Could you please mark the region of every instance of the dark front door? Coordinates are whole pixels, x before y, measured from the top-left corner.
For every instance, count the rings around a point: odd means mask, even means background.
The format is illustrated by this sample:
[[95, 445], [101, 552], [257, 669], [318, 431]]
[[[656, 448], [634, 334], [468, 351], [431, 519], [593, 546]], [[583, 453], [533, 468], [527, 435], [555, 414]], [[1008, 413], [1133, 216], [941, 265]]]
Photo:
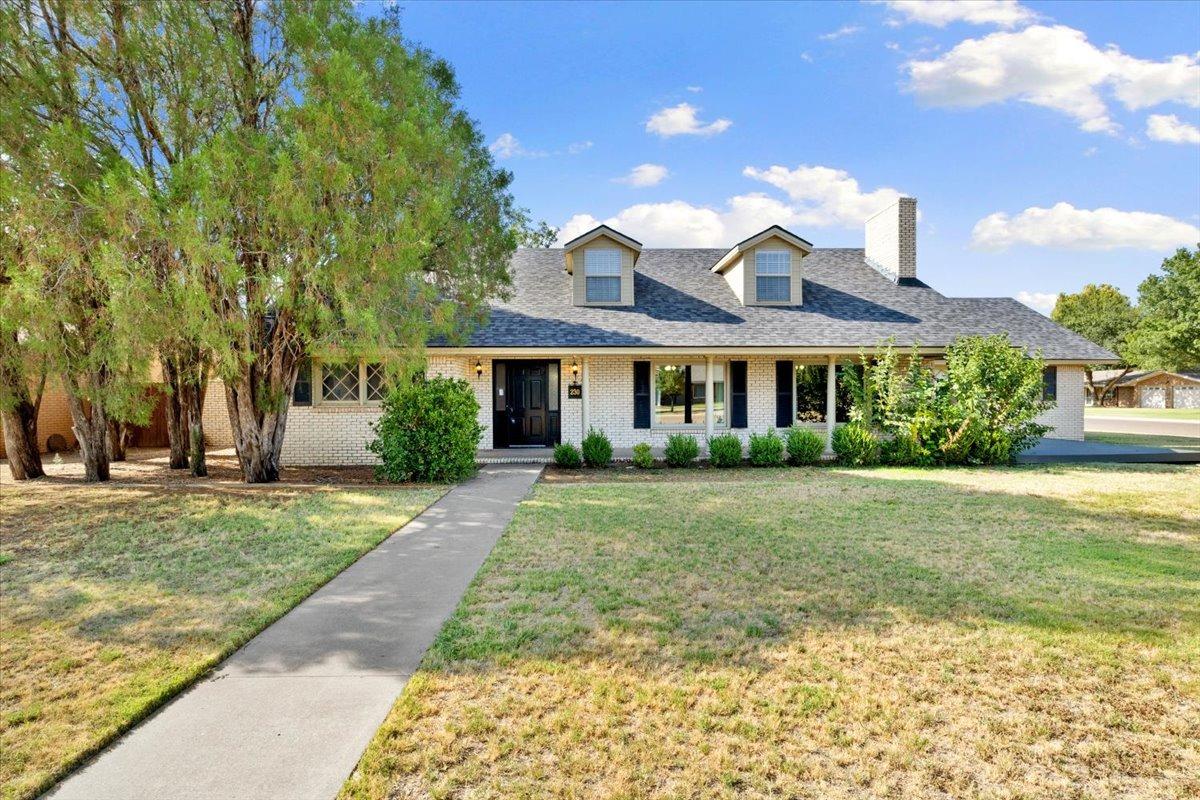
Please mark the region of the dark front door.
[[495, 368], [495, 446], [553, 446], [557, 441], [557, 416], [558, 399], [557, 362], [533, 361], [497, 361]]

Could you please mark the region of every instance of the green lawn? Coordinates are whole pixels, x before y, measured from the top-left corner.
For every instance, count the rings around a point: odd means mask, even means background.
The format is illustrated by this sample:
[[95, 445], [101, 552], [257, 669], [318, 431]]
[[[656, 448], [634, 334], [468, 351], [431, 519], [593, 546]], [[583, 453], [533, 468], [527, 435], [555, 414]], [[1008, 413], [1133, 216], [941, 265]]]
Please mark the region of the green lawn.
[[1084, 408], [1086, 416], [1099, 417], [1103, 416], [1116, 417], [1138, 417], [1171, 420], [1193, 420], [1200, 421], [1200, 409], [1185, 409], [1181, 408], [1173, 409], [1139, 408], [1109, 407], [1097, 407], [1089, 406]]
[[517, 515], [342, 791], [343, 800], [367, 798], [946, 798], [1191, 798], [1200, 793], [1200, 468], [1149, 465], [1100, 467], [1033, 466], [1004, 469], [796, 469], [636, 473], [624, 470], [539, 484]]
[[1085, 435], [1085, 440], [1118, 445], [1132, 445], [1194, 450], [1200, 449], [1200, 437], [1193, 437], [1103, 432], [1097, 432], [1087, 431]]
[[1, 488], [0, 555], [0, 797], [31, 798], [72, 767], [157, 707], [423, 509], [442, 492], [437, 489], [304, 489], [273, 487], [154, 487], [113, 484], [87, 486], [57, 479]]

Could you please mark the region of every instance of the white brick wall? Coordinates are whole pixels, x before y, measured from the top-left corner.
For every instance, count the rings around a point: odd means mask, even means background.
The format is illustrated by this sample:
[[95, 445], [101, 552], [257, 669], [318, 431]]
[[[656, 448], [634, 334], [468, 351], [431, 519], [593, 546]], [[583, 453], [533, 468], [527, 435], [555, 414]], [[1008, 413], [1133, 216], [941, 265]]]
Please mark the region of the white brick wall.
[[1053, 428], [1046, 436], [1054, 438], [1084, 440], [1084, 427], [1085, 375], [1082, 366], [1057, 366], [1056, 407], [1038, 417], [1037, 421]]
[[915, 198], [901, 197], [894, 203], [866, 220], [865, 227], [865, 256], [871, 265], [893, 278], [914, 278], [916, 274], [916, 202]]
[[[378, 406], [318, 406], [290, 408], [282, 457], [286, 465], [342, 465], [375, 463], [365, 446], [374, 436], [370, 426], [380, 416]], [[661, 447], [673, 430], [633, 428], [633, 356], [588, 356], [590, 425], [605, 432], [617, 448], [628, 448], [643, 441]], [[730, 359], [747, 361], [748, 429], [732, 431], [745, 441], [751, 432], [762, 432], [775, 426], [775, 357], [757, 355]], [[480, 358], [482, 376], [475, 376], [475, 358], [460, 356], [430, 356], [427, 373], [466, 379], [475, 393], [480, 406], [479, 421], [484, 430], [480, 448], [492, 449], [492, 358]], [[1058, 367], [1058, 405], [1038, 420], [1054, 427], [1051, 437], [1083, 439], [1084, 374], [1081, 367]], [[584, 435], [582, 415], [584, 401], [567, 399], [572, 358], [577, 358], [582, 369], [584, 356], [561, 355], [560, 426], [563, 441], [578, 444]], [[205, 404], [205, 428], [212, 447], [228, 447], [232, 445], [223, 387], [218, 380], [211, 382]], [[705, 434], [702, 428], [692, 433], [703, 444]]]

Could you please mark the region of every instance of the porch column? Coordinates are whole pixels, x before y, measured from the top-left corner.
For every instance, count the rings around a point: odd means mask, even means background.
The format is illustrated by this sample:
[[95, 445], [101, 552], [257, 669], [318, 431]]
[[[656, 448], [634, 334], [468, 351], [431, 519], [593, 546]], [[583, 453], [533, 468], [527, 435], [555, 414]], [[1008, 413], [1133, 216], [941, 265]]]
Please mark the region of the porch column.
[[713, 396], [714, 385], [713, 374], [713, 357], [710, 355], [705, 357], [705, 371], [706, 375], [705, 382], [705, 421], [706, 435], [711, 438], [714, 433], [714, 419]]
[[590, 391], [589, 384], [589, 358], [585, 356], [582, 360], [581, 405], [581, 426], [582, 428], [580, 442], [587, 435], [590, 423], [589, 418]]
[[836, 421], [836, 356], [830, 355], [827, 360], [826, 412], [826, 426], [827, 430], [825, 454], [833, 454], [832, 442]]

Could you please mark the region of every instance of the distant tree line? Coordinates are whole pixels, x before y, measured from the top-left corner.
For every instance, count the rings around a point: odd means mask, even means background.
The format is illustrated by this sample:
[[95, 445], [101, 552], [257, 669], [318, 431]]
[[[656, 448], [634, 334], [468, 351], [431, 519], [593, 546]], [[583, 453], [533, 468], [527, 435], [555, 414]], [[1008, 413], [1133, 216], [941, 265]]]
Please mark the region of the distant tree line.
[[1051, 316], [1055, 321], [1115, 353], [1120, 359], [1119, 372], [1098, 386], [1094, 379], [1094, 364], [1086, 369], [1087, 383], [1098, 404], [1114, 390], [1120, 379], [1133, 369], [1159, 369], [1173, 371], [1200, 369], [1200, 250], [1181, 248], [1163, 261], [1161, 274], [1153, 274], [1140, 283], [1138, 302], [1136, 306], [1121, 292], [1109, 284], [1088, 284], [1079, 293], [1059, 295]]
[[475, 122], [463, 111], [450, 65], [403, 39], [397, 10], [372, 20], [357, 17], [349, 0], [5, 0], [0, 10], [0, 412], [14, 478], [42, 475], [36, 436], [37, 406], [49, 375], [65, 389], [88, 481], [107, 480], [110, 459], [121, 458], [129, 425], [147, 422], [150, 367], [159, 364], [166, 401], [171, 466], [205, 475], [202, 401], [210, 376], [221, 380], [241, 471], [247, 483], [277, 480], [288, 409], [301, 358], [310, 353], [383, 361], [396, 376], [417, 363], [430, 336], [461, 337], [484, 318], [487, 300], [508, 291], [510, 254], [519, 243], [546, 244], [554, 229], [533, 226], [510, 195], [511, 174], [496, 167]]

